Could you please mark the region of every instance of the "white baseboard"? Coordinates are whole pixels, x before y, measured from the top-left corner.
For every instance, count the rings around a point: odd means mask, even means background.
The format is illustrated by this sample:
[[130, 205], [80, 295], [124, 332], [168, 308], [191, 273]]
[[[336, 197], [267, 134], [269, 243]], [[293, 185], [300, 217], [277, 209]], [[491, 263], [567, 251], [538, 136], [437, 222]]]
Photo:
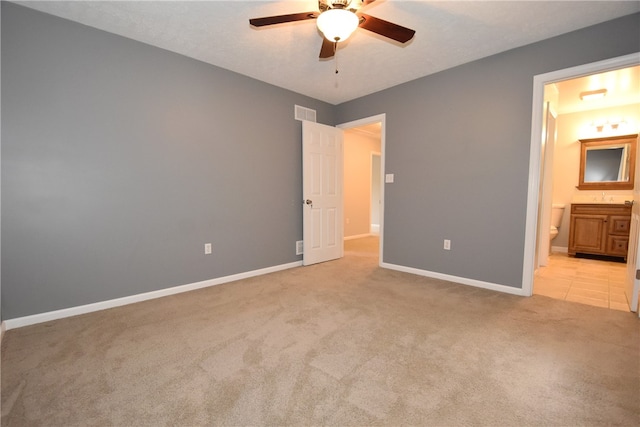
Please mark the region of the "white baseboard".
[[84, 305], [6, 320], [2, 323], [3, 331], [12, 329], [59, 319], [93, 312], [144, 301], [195, 290], [230, 282], [271, 273], [297, 267], [302, 266], [302, 262], [299, 261], [290, 263], [213, 279], [192, 283], [140, 294]]
[[422, 276], [427, 277], [444, 280], [452, 282], [476, 287], [515, 295], [522, 296], [528, 296], [523, 289], [487, 282], [461, 277], [455, 276], [408, 267], [386, 263], [380, 263], [381, 267]]
[[6, 330], [6, 325], [5, 321], [4, 321], [0, 323], [0, 345], [1, 345], [4, 335], [4, 334]]
[[552, 246], [551, 248], [551, 252], [554, 253], [568, 253], [568, 247]]

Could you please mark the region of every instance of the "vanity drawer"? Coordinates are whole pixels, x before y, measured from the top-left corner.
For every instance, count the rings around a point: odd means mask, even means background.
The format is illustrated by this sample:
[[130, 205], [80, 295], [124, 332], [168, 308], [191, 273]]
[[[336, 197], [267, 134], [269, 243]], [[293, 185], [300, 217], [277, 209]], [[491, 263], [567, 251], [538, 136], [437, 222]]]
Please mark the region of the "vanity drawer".
[[613, 215], [609, 217], [609, 234], [616, 234], [628, 236], [630, 229], [630, 224], [631, 222], [629, 216], [613, 216]]
[[619, 256], [626, 257], [628, 252], [628, 246], [629, 240], [627, 236], [615, 236], [609, 235], [607, 238], [607, 254], [613, 256]]

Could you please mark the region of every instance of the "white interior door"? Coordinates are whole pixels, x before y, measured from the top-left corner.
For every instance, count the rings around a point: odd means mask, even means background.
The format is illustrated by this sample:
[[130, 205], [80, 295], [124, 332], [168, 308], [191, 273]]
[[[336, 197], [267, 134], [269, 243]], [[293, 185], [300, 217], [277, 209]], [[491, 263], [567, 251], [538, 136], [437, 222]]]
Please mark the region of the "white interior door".
[[636, 173], [633, 193], [634, 197], [632, 211], [632, 218], [630, 227], [629, 246], [627, 258], [627, 268], [626, 295], [631, 311], [640, 313], [638, 306], [640, 290], [640, 277], [637, 276], [640, 271], [640, 156], [636, 156]]
[[303, 196], [304, 200], [303, 213], [303, 238], [304, 242], [303, 265], [309, 265], [339, 258], [343, 256], [343, 197], [342, 193], [343, 183], [343, 131], [337, 128], [312, 122], [303, 121]]
[[626, 297], [632, 312], [638, 311], [638, 301], [640, 285], [640, 279], [635, 272], [640, 271], [640, 252], [638, 246], [640, 223], [638, 202], [634, 202], [634, 206], [632, 212], [632, 218], [630, 230], [629, 249], [628, 251], [627, 264]]
[[538, 229], [536, 261], [535, 267], [544, 266], [548, 265], [548, 259], [550, 251], [550, 235], [553, 189], [552, 185], [553, 181], [553, 159], [555, 147], [556, 123], [556, 119], [555, 115], [551, 109], [551, 105], [548, 101], [545, 105], [546, 118], [543, 125], [545, 129], [541, 150], [541, 179], [540, 193]]

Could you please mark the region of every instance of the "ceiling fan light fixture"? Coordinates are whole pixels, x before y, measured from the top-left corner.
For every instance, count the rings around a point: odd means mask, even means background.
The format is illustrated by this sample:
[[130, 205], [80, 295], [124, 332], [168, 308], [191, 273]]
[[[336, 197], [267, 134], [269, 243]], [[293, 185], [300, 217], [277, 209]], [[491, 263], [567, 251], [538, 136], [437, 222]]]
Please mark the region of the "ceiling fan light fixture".
[[344, 9], [337, 8], [325, 11], [318, 16], [317, 21], [317, 27], [329, 41], [334, 42], [345, 41], [355, 30], [359, 24], [359, 19], [354, 12]]

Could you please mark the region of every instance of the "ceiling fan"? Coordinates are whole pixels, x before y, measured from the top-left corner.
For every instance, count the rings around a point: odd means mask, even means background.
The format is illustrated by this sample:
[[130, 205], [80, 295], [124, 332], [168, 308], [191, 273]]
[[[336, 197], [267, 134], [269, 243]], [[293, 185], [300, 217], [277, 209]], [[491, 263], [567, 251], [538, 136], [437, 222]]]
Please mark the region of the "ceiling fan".
[[[335, 54], [338, 42], [346, 40], [357, 27], [363, 28], [404, 44], [413, 38], [415, 31], [411, 29], [359, 12], [358, 8], [374, 2], [376, 0], [318, 0], [319, 11], [304, 12], [250, 19], [250, 25], [259, 27], [304, 20], [317, 19], [317, 26], [324, 36], [319, 58], [332, 58]], [[355, 3], [354, 7], [350, 7], [351, 3]]]

